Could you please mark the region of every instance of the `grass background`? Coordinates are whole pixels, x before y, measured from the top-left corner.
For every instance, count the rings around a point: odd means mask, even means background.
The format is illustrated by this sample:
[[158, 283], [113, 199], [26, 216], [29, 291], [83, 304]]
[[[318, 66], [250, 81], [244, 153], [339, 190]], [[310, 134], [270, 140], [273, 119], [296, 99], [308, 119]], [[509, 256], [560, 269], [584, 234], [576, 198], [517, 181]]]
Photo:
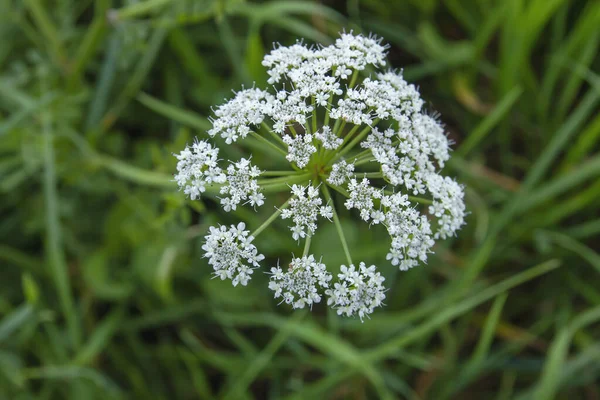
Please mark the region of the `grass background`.
[[[0, 0], [0, 399], [281, 399], [600, 399], [600, 112], [600, 28], [600, 2], [559, 0], [251, 1], [233, 0]], [[342, 29], [378, 34], [391, 44], [390, 63], [419, 86], [431, 109], [439, 111], [456, 146], [448, 172], [467, 186], [468, 224], [456, 239], [438, 244], [428, 264], [401, 274], [382, 260], [387, 244], [378, 233], [344, 215], [355, 258], [378, 264], [388, 278], [388, 303], [365, 322], [338, 318], [319, 305], [312, 313], [292, 312], [274, 301], [260, 273], [246, 289], [210, 279], [210, 269], [201, 257], [202, 237], [211, 223], [246, 219], [252, 227], [259, 222], [251, 213], [220, 215], [212, 202], [187, 202], [171, 181], [177, 152], [196, 135], [205, 135], [211, 108], [241, 86], [266, 81], [260, 61], [275, 41], [288, 45], [300, 37], [328, 45]], [[279, 224], [259, 238], [258, 248], [275, 259], [290, 257], [290, 243], [281, 239], [286, 224]], [[335, 234], [323, 227], [314, 252], [325, 254], [327, 264], [344, 262]], [[228, 151], [239, 154], [248, 151], [234, 146]]]

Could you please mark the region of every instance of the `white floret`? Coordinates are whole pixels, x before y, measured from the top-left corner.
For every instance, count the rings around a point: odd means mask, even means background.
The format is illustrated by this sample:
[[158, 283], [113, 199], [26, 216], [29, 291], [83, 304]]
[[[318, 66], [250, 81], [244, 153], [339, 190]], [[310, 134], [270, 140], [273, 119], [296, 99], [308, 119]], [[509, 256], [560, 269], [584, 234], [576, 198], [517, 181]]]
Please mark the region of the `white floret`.
[[221, 198], [221, 203], [225, 211], [236, 210], [237, 206], [242, 202], [248, 203], [252, 206], [260, 206], [264, 204], [264, 195], [260, 192], [260, 188], [256, 179], [261, 173], [260, 169], [250, 163], [250, 160], [243, 158], [234, 164], [229, 165], [227, 169], [226, 184], [221, 187], [220, 193], [227, 196]]
[[374, 210], [374, 199], [378, 199], [381, 198], [381, 190], [370, 185], [370, 181], [366, 178], [359, 182], [354, 178], [349, 181], [348, 190], [350, 197], [346, 200], [345, 205], [348, 209], [357, 209], [360, 213], [361, 218], [365, 221], [369, 221]]
[[321, 142], [323, 148], [330, 150], [334, 150], [340, 147], [343, 143], [343, 139], [339, 137], [334, 134], [329, 126], [324, 126], [321, 130], [315, 133], [315, 137]]
[[213, 127], [207, 133], [212, 137], [219, 135], [225, 139], [226, 143], [230, 144], [236, 141], [240, 138], [245, 138], [250, 132], [253, 126], [259, 126], [263, 121], [266, 115], [270, 115], [275, 100], [273, 96], [266, 91], [256, 88], [245, 89], [235, 93], [235, 96], [224, 104], [218, 107], [214, 112], [217, 118], [212, 120]]
[[291, 218], [294, 224], [291, 228], [293, 240], [298, 240], [304, 238], [308, 235], [313, 236], [317, 228], [316, 222], [319, 215], [325, 218], [330, 219], [333, 215], [333, 211], [330, 205], [322, 205], [323, 201], [319, 196], [319, 191], [317, 187], [307, 186], [293, 185], [291, 189], [294, 196], [290, 202], [288, 207], [282, 210], [281, 215], [281, 219], [286, 219]]
[[367, 268], [365, 262], [360, 262], [358, 270], [352, 263], [348, 268], [344, 265], [340, 267], [341, 272], [338, 276], [339, 280], [334, 284], [333, 288], [329, 289], [325, 292], [328, 297], [328, 305], [337, 310], [338, 316], [343, 314], [349, 317], [358, 315], [362, 323], [364, 316], [368, 317], [374, 310], [374, 308], [381, 306], [385, 297], [385, 289], [383, 285], [385, 278], [377, 271], [374, 265]]
[[286, 157], [288, 161], [293, 162], [300, 168], [304, 168], [308, 163], [312, 154], [317, 151], [316, 147], [312, 144], [313, 138], [313, 134], [307, 134], [303, 135], [299, 135], [293, 138], [288, 135], [283, 136], [283, 140], [288, 146], [288, 154]]
[[205, 141], [195, 141], [192, 146], [187, 146], [180, 154], [176, 155], [178, 160], [177, 167], [177, 174], [173, 177], [181, 190], [193, 200], [197, 199], [206, 190], [206, 186], [215, 183], [224, 183], [226, 178], [221, 169], [217, 166], [219, 150]]
[[435, 239], [441, 238], [444, 239], [455, 235], [456, 231], [460, 229], [464, 223], [465, 214], [464, 191], [462, 186], [449, 177], [443, 177], [436, 174], [432, 174], [428, 177], [427, 184], [428, 188], [433, 198], [433, 203], [429, 208], [429, 212], [437, 218], [438, 226], [434, 236]]
[[209, 264], [213, 266], [215, 277], [219, 277], [222, 280], [231, 279], [233, 286], [241, 285], [246, 286], [253, 272], [253, 267], [259, 267], [259, 262], [264, 259], [263, 255], [258, 253], [257, 249], [252, 243], [254, 238], [248, 235], [249, 231], [245, 230], [245, 224], [241, 222], [236, 226], [232, 224], [228, 230], [225, 226], [216, 227], [212, 226], [209, 229], [209, 234], [205, 236], [205, 244], [201, 247], [205, 252], [204, 257], [209, 258]]
[[332, 165], [332, 169], [328, 178], [327, 182], [333, 185], [339, 186], [343, 185], [346, 181], [352, 177], [354, 172], [355, 167], [353, 163], [348, 164], [345, 160], [342, 160]]
[[432, 237], [432, 233], [429, 221], [426, 216], [419, 213], [410, 203], [407, 196], [397, 192], [396, 194], [383, 196], [381, 203], [385, 210], [385, 222], [389, 234], [392, 239], [391, 247], [389, 252], [386, 257], [394, 266], [398, 265], [400, 270], [407, 270], [421, 263], [425, 263], [433, 245], [435, 243]]
[[315, 260], [314, 255], [310, 255], [299, 258], [293, 258], [285, 272], [279, 266], [271, 268], [269, 287], [274, 293], [275, 298], [282, 298], [282, 301], [292, 305], [293, 309], [303, 308], [307, 305], [312, 308], [312, 305], [321, 302], [321, 290], [329, 287], [332, 276], [326, 269], [325, 264]]

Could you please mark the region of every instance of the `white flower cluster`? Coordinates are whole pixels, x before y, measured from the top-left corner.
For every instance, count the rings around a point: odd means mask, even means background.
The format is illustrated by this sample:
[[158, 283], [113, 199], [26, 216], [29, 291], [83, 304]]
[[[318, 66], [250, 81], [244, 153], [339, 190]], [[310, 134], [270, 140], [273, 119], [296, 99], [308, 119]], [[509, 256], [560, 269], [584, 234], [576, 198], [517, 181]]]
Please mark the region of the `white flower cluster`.
[[[273, 214], [252, 234], [245, 230], [245, 225], [211, 227], [203, 248], [217, 276], [245, 285], [262, 257], [252, 243], [253, 235], [258, 235], [279, 218], [291, 221], [290, 230], [294, 241], [306, 240], [303, 257], [292, 259], [288, 269], [271, 268], [270, 288], [279, 299], [295, 308], [311, 307], [327, 295], [327, 303], [341, 315], [358, 316], [361, 320], [381, 304], [385, 297], [384, 278], [373, 266], [367, 268], [363, 261], [355, 268], [334, 204], [342, 204], [375, 229], [385, 229], [389, 235], [390, 247], [385, 258], [403, 271], [426, 262], [436, 241], [454, 236], [465, 222], [464, 188], [453, 179], [440, 173], [450, 156], [450, 143], [437, 116], [426, 111], [417, 88], [404, 80], [401, 71], [385, 70], [387, 47], [376, 37], [342, 33], [333, 45], [310, 47], [301, 42], [288, 46], [277, 46], [261, 63], [267, 68], [269, 89], [243, 88], [223, 104], [215, 108], [209, 136], [222, 138], [227, 145], [243, 146], [243, 142], [249, 135], [258, 140], [253, 144], [276, 148], [282, 155], [280, 160], [269, 160], [271, 164], [288, 165], [275, 171], [262, 171], [259, 167], [264, 156], [258, 152], [251, 157], [229, 162], [227, 167], [219, 168], [218, 149], [204, 141], [197, 141], [179, 154], [175, 179], [180, 188], [193, 200], [205, 192], [218, 195], [222, 209], [229, 212], [247, 204], [255, 209], [267, 201], [264, 193], [287, 191], [289, 200], [281, 206], [273, 205]], [[332, 275], [322, 263], [309, 254], [311, 239], [317, 232], [319, 216], [334, 223], [349, 266], [342, 266], [338, 281], [331, 286]], [[346, 197], [338, 202], [330, 195]]]
[[212, 137], [218, 134], [225, 139], [226, 143], [230, 144], [238, 140], [238, 138], [245, 138], [251, 130], [249, 126], [256, 125], [260, 125], [273, 102], [273, 96], [266, 92], [255, 88], [238, 91], [235, 97], [217, 108], [214, 112], [218, 118], [212, 120], [213, 128], [207, 132]]
[[428, 188], [433, 198], [433, 203], [429, 208], [429, 213], [438, 218], [438, 229], [433, 237], [436, 239], [440, 238], [444, 239], [454, 235], [459, 230], [464, 223], [465, 214], [464, 193], [462, 187], [452, 179], [448, 177], [442, 177], [439, 175], [432, 174], [428, 177], [427, 184]]
[[224, 183], [226, 178], [221, 169], [217, 165], [219, 149], [213, 147], [208, 143], [204, 141], [197, 141], [190, 147], [186, 147], [180, 154], [176, 156], [178, 160], [177, 167], [178, 172], [174, 178], [180, 188], [183, 188], [185, 194], [193, 200], [197, 199], [206, 190], [206, 186], [215, 183]]
[[349, 164], [344, 160], [342, 160], [332, 165], [331, 171], [329, 177], [327, 178], [327, 182], [333, 185], [339, 186], [343, 185], [346, 181], [352, 177], [355, 167], [353, 163]]
[[394, 265], [399, 265], [400, 270], [407, 270], [417, 265], [421, 262], [427, 262], [427, 255], [434, 243], [431, 237], [431, 230], [428, 218], [419, 212], [411, 206], [407, 196], [397, 193], [392, 195], [383, 197], [381, 203], [385, 211], [384, 216], [384, 220], [392, 240], [390, 251], [386, 257]]
[[343, 139], [339, 137], [334, 134], [329, 126], [323, 126], [319, 132], [315, 133], [315, 136], [322, 144], [323, 149], [332, 150], [339, 148], [343, 143]]
[[318, 289], [328, 288], [329, 282], [333, 277], [327, 270], [325, 264], [315, 260], [313, 255], [308, 255], [301, 258], [293, 258], [289, 265], [288, 270], [284, 272], [279, 266], [271, 268], [271, 277], [269, 285], [269, 289], [273, 290], [275, 298], [282, 297], [284, 302], [291, 304], [293, 308], [304, 308], [307, 304], [310, 308], [314, 303], [318, 303], [322, 300]]
[[373, 312], [374, 308], [380, 306], [385, 298], [385, 289], [383, 285], [385, 278], [377, 271], [375, 266], [366, 267], [365, 262], [360, 262], [358, 271], [352, 263], [349, 267], [342, 265], [340, 269], [342, 273], [338, 274], [339, 282], [334, 283], [333, 289], [325, 290], [328, 297], [328, 305], [337, 310], [338, 315], [342, 315], [351, 316], [358, 315], [361, 320]]
[[262, 173], [258, 167], [251, 165], [249, 160], [244, 158], [233, 164], [229, 165], [227, 169], [226, 184], [220, 188], [220, 193], [229, 196], [221, 198], [221, 203], [225, 211], [236, 210], [238, 204], [244, 201], [252, 206], [260, 206], [264, 204], [264, 195], [260, 192], [260, 188], [256, 179]]
[[304, 135], [293, 138], [287, 134], [283, 138], [284, 143], [288, 145], [288, 154], [286, 157], [287, 161], [293, 162], [300, 168], [304, 168], [309, 162], [311, 155], [317, 151], [316, 147], [312, 143], [313, 139], [313, 135], [309, 134]]
[[205, 252], [205, 257], [209, 259], [209, 264], [213, 266], [215, 276], [220, 277], [222, 281], [227, 278], [232, 280], [233, 286], [241, 285], [246, 286], [253, 272], [252, 266], [259, 267], [259, 262], [263, 260], [264, 256], [258, 253], [257, 249], [252, 243], [254, 238], [248, 235], [249, 231], [245, 230], [245, 224], [242, 222], [236, 226], [232, 224], [228, 230], [225, 226], [214, 227], [210, 227], [210, 233], [205, 237], [206, 243], [201, 247]]
[[349, 196], [344, 205], [349, 209], [355, 209], [359, 210], [361, 218], [365, 221], [369, 221], [374, 211], [374, 201], [381, 198], [383, 196], [381, 188], [380, 190], [370, 185], [369, 179], [364, 178], [359, 182], [355, 179], [351, 179], [348, 185]]
[[319, 191], [317, 187], [309, 186], [293, 185], [291, 189], [294, 197], [290, 202], [289, 207], [282, 210], [280, 215], [284, 219], [291, 218], [295, 225], [290, 227], [293, 239], [298, 240], [307, 236], [313, 236], [317, 228], [316, 221], [319, 214], [325, 218], [330, 219], [333, 215], [331, 205], [322, 206], [323, 201], [319, 195]]

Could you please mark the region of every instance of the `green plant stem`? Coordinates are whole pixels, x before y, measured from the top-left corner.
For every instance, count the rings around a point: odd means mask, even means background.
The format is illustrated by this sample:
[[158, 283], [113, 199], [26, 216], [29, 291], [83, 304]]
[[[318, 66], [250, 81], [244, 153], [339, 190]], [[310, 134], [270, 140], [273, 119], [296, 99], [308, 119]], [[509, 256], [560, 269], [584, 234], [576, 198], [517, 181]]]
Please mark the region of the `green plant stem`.
[[328, 185], [322, 185], [322, 190], [326, 199], [328, 203], [331, 203], [332, 210], [334, 223], [338, 234], [340, 238], [345, 255], [349, 264], [353, 264], [349, 249], [339, 218], [337, 214], [336, 209], [327, 186]]
[[312, 237], [309, 233], [306, 237], [305, 244], [302, 257], [306, 257], [307, 256], [310, 248], [311, 240]]
[[276, 211], [255, 230], [250, 234], [255, 238], [269, 226], [282, 212], [289, 204], [291, 200], [292, 200], [294, 196], [291, 196], [289, 199], [278, 208], [277, 207]]
[[281, 170], [279, 171], [265, 171], [261, 173], [261, 176], [285, 176], [296, 175], [306, 172], [304, 171]]
[[149, 0], [147, 1], [133, 4], [129, 6], [117, 10], [117, 18], [120, 20], [132, 19], [149, 13], [174, 1], [175, 0]]
[[351, 81], [349, 85], [350, 88], [353, 88], [357, 81], [359, 75], [359, 71], [357, 68], [356, 71], [355, 69], [351, 78]]
[[357, 172], [359, 173], [354, 173], [354, 177], [359, 178], [364, 178], [362, 177], [371, 178], [383, 178], [383, 174], [380, 172], [362, 172], [364, 173]]
[[312, 115], [312, 127], [313, 133], [316, 133], [318, 128], [317, 123], [318, 122], [317, 120], [316, 103], [315, 96], [312, 96], [312, 98], [311, 103], [313, 108]]
[[264, 121], [261, 126], [278, 142], [284, 146], [284, 148], [287, 148], [287, 145], [279, 135], [275, 132], [274, 132], [272, 128], [268, 126]]
[[372, 126], [368, 126], [363, 129], [351, 142], [340, 150], [337, 154], [333, 153], [334, 155], [332, 159], [328, 160], [328, 165], [336, 161], [348, 152], [354, 148], [356, 144], [360, 142], [372, 129], [380, 120], [375, 120]]
[[266, 144], [284, 156], [284, 157], [287, 156], [287, 152], [283, 149], [277, 145], [268, 140], [262, 136], [255, 132], [251, 131], [250, 135], [258, 140], [263, 143]]
[[329, 126], [330, 112], [332, 106], [333, 96], [334, 98], [333, 92], [328, 99], [328, 104], [326, 108], [326, 111], [324, 119], [323, 126]]
[[291, 181], [294, 183], [299, 183], [296, 181], [302, 181], [310, 178], [313, 175], [304, 171], [298, 171], [303, 173], [302, 175], [282, 176], [282, 177], [260, 180], [258, 182], [259, 185], [269, 185], [283, 183], [288, 183]]
[[355, 167], [360, 165], [365, 164], [367, 163], [377, 161], [374, 158], [370, 157], [366, 158], [365, 158], [359, 161], [355, 161], [354, 163]]

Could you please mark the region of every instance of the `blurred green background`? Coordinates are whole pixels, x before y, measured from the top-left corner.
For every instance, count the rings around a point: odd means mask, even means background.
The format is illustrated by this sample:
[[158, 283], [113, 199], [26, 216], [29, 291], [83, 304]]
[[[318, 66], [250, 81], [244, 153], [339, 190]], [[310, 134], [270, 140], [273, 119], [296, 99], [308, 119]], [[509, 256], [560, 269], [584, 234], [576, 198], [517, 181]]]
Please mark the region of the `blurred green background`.
[[[0, 399], [500, 399], [600, 399], [600, 75], [600, 1], [540, 0], [280, 1], [206, 0], [0, 0]], [[381, 35], [390, 45], [391, 66], [404, 69], [405, 79], [417, 83], [430, 109], [439, 111], [455, 144], [453, 159], [445, 171], [466, 185], [469, 217], [458, 238], [438, 244], [428, 264], [400, 274], [384, 260], [388, 244], [378, 232], [344, 214], [345, 228], [356, 258], [377, 264], [387, 278], [387, 304], [366, 321], [338, 318], [319, 304], [311, 313], [293, 312], [273, 299], [265, 275], [257, 273], [248, 288], [212, 279], [200, 248], [208, 225], [245, 220], [253, 227], [261, 219], [247, 211], [222, 216], [212, 202], [188, 202], [171, 181], [177, 153], [196, 136], [205, 137], [210, 109], [243, 85], [264, 84], [266, 75], [260, 62], [275, 41], [288, 46], [298, 38], [329, 45], [342, 29]], [[257, 244], [270, 263], [289, 258], [294, 244], [283, 239], [284, 221], [260, 237]], [[314, 250], [332, 265], [345, 261], [336, 237], [326, 225]], [[248, 149], [233, 147], [229, 151], [248, 154]]]

